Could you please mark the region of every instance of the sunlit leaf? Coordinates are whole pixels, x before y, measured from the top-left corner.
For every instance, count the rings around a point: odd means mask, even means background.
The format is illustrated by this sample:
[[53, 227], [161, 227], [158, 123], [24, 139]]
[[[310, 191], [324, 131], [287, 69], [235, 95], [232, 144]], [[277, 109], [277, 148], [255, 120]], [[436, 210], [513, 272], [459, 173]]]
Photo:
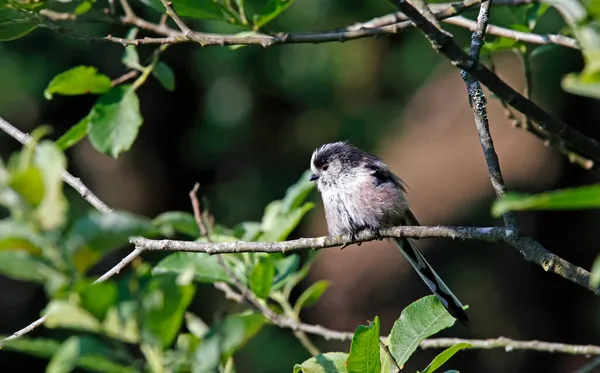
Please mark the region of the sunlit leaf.
[[353, 336], [350, 348], [350, 352], [348, 357], [346, 366], [348, 373], [380, 373], [381, 369], [380, 352], [380, 327], [379, 318], [376, 316], [372, 323], [366, 326], [362, 325], [358, 326]]
[[78, 66], [59, 74], [53, 78], [44, 92], [44, 96], [48, 99], [52, 98], [53, 94], [69, 95], [96, 94], [100, 94], [108, 92], [111, 88], [111, 81], [109, 77], [98, 72], [95, 66]]
[[584, 209], [596, 208], [600, 207], [600, 185], [590, 185], [581, 187], [569, 188], [532, 195], [524, 194], [510, 193], [503, 197], [495, 201], [492, 207], [492, 215], [499, 216], [508, 211], [533, 210], [561, 210]]
[[157, 274], [175, 273], [178, 274], [188, 270], [192, 270], [196, 281], [209, 283], [218, 282], [229, 282], [231, 280], [227, 273], [219, 263], [217, 257], [202, 253], [177, 252], [169, 255], [154, 267], [152, 273]]
[[471, 347], [470, 343], [459, 343], [455, 345], [448, 348], [436, 356], [434, 359], [421, 373], [432, 373], [438, 369], [454, 355], [461, 350]]
[[421, 341], [454, 324], [455, 320], [446, 310], [440, 302], [435, 296], [431, 295], [420, 299], [412, 303], [402, 311], [400, 318], [395, 322], [389, 336], [389, 350], [399, 366], [403, 366], [416, 349]]
[[320, 298], [329, 286], [330, 282], [326, 280], [322, 280], [313, 284], [308, 288], [299, 296], [297, 301], [293, 308], [298, 315], [301, 309], [311, 306], [317, 303]]
[[140, 112], [138, 97], [130, 85], [120, 85], [113, 88], [107, 93], [101, 96], [92, 110], [90, 117], [89, 140], [95, 149], [116, 159], [120, 153], [130, 149], [138, 134], [139, 129], [143, 121]]
[[66, 300], [53, 300], [48, 305], [44, 311], [46, 318], [44, 325], [49, 328], [64, 328], [85, 331], [89, 331], [96, 332], [100, 330], [100, 323], [92, 314], [74, 304], [73, 304]]
[[99, 283], [83, 282], [76, 285], [76, 290], [79, 295], [82, 309], [83, 308], [99, 320], [104, 320], [109, 309], [115, 305], [118, 301], [118, 291], [116, 283], [110, 280]]
[[301, 364], [295, 364], [293, 371], [295, 373], [343, 373], [347, 372], [346, 367], [346, 361], [348, 357], [348, 354], [340, 352], [331, 352], [320, 354], [305, 361]]
[[63, 186], [62, 175], [66, 167], [66, 159], [64, 155], [52, 141], [42, 141], [36, 148], [34, 155], [34, 164], [41, 170], [44, 183], [44, 196], [40, 204], [36, 210], [36, 217], [43, 228], [48, 230], [58, 228], [64, 223], [68, 206], [66, 198], [63, 193]]
[[32, 254], [37, 255], [41, 254], [43, 248], [50, 244], [39, 233], [35, 232], [28, 226], [16, 221], [6, 219], [8, 220], [0, 220], [0, 250], [17, 250], [26, 251]]
[[315, 182], [310, 180], [311, 170], [306, 170], [301, 176], [299, 180], [288, 188], [283, 199], [282, 212], [289, 212], [301, 207], [307, 197], [310, 193], [315, 187]]

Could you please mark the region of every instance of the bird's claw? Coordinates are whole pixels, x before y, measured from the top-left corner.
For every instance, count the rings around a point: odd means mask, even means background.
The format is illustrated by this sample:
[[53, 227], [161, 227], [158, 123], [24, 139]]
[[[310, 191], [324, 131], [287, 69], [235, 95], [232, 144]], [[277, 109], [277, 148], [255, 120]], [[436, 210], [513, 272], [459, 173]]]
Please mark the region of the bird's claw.
[[357, 246], [361, 246], [361, 242], [356, 242], [356, 236], [358, 232], [357, 230], [352, 230], [350, 233], [350, 239], [348, 242], [344, 243], [342, 247], [339, 249], [341, 250], [347, 247], [352, 244], [356, 244]]
[[375, 227], [370, 229], [371, 234], [373, 235], [376, 240], [381, 241], [383, 240], [383, 237], [381, 236], [379, 228], [378, 228]]

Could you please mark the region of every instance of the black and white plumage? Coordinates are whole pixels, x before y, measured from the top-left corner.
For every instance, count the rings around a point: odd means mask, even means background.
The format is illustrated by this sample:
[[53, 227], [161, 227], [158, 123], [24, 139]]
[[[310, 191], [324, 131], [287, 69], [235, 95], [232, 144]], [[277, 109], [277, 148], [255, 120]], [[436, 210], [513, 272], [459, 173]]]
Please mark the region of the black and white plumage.
[[[329, 235], [350, 234], [353, 240], [358, 232], [367, 229], [376, 234], [382, 228], [400, 225], [420, 225], [411, 211], [406, 197], [406, 186], [401, 179], [389, 170], [388, 166], [377, 157], [363, 151], [345, 142], [336, 142], [322, 145], [314, 151], [311, 160], [312, 180], [316, 180], [318, 189], [323, 199]], [[468, 317], [461, 303], [436, 273], [418, 249], [413, 240], [406, 238], [392, 238], [394, 242], [433, 293], [441, 302], [451, 315], [463, 323], [468, 324]]]

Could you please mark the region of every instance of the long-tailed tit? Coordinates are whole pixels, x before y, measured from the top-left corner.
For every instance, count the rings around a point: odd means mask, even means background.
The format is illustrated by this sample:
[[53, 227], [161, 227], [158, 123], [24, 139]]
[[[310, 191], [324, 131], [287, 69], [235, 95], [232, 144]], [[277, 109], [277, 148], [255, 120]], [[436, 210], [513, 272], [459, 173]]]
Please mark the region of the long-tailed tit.
[[[378, 235], [381, 228], [400, 225], [420, 225], [410, 209], [406, 196], [406, 186], [402, 180], [389, 170], [388, 166], [378, 158], [355, 147], [346, 142], [336, 142], [322, 145], [313, 152], [311, 160], [311, 180], [316, 180], [324, 205], [329, 234], [333, 235], [350, 234], [353, 242], [359, 231], [367, 229]], [[418, 249], [412, 239], [405, 238], [391, 238], [432, 292], [441, 302], [451, 315], [463, 323], [468, 324], [469, 319], [461, 303], [436, 273]]]

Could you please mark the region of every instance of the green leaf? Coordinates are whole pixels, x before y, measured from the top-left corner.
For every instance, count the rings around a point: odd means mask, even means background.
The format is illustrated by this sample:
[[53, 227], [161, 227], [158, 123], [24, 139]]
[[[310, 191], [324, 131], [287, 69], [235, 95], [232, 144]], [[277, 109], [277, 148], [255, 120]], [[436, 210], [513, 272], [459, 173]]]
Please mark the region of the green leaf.
[[399, 366], [403, 366], [416, 349], [421, 341], [437, 333], [442, 330], [451, 326], [455, 323], [455, 319], [447, 312], [443, 306], [435, 296], [431, 295], [422, 298], [412, 303], [402, 311], [400, 318], [395, 322], [389, 336], [389, 350]]
[[89, 116], [85, 116], [87, 117], [82, 118], [78, 123], [73, 126], [56, 141], [56, 145], [62, 150], [64, 151], [69, 148], [76, 144], [86, 136], [88, 132], [89, 128]]
[[284, 286], [288, 281], [292, 279], [298, 268], [300, 263], [300, 256], [296, 254], [291, 254], [286, 257], [279, 259], [275, 261], [275, 276], [273, 280], [273, 288], [278, 289]]
[[32, 281], [43, 284], [55, 280], [57, 276], [62, 278], [63, 275], [50, 267], [44, 260], [31, 254], [26, 251], [2, 250], [0, 253], [0, 273], [6, 276], [17, 280]]
[[188, 271], [193, 271], [195, 281], [206, 283], [221, 282], [229, 282], [231, 281], [225, 270], [221, 266], [218, 261], [217, 257], [204, 253], [177, 252], [169, 255], [154, 267], [152, 273], [157, 274], [175, 273], [178, 274]]
[[59, 74], [53, 78], [44, 92], [45, 99], [51, 99], [54, 93], [65, 95], [79, 95], [92, 93], [93, 94], [102, 94], [108, 92], [111, 88], [111, 81], [109, 77], [98, 72], [96, 68], [92, 66], [79, 66]]
[[33, 31], [36, 28], [41, 25], [40, 21], [34, 18], [30, 18], [20, 11], [5, 9], [0, 9], [0, 41], [9, 41], [21, 38]]
[[234, 228], [234, 236], [243, 241], [253, 241], [257, 239], [261, 232], [261, 223], [255, 222], [243, 222], [239, 224]]
[[165, 89], [169, 91], [174, 91], [175, 87], [175, 77], [173, 72], [171, 68], [165, 63], [159, 61], [155, 66], [152, 71], [152, 75], [156, 78]]
[[139, 103], [137, 96], [131, 85], [121, 85], [113, 88], [107, 93], [100, 97], [100, 98], [92, 110], [90, 118], [89, 140], [95, 149], [116, 159], [120, 153], [130, 149], [137, 136], [138, 132], [143, 120], [140, 114]]
[[209, 329], [208, 325], [199, 317], [195, 315], [190, 312], [186, 312], [185, 317], [185, 321], [187, 329], [195, 336], [200, 339], [204, 338], [207, 333], [208, 333]]
[[296, 373], [343, 373], [347, 372], [345, 363], [348, 357], [348, 354], [340, 352], [330, 352], [328, 353], [320, 354], [305, 361], [301, 364], [295, 364], [293, 372]]
[[599, 99], [600, 99], [600, 71], [590, 73], [572, 73], [563, 77], [561, 84], [563, 89], [567, 92], [577, 95]]
[[212, 326], [210, 330], [200, 345], [195, 352], [192, 368], [192, 373], [205, 373], [217, 371], [219, 364], [225, 362], [239, 349], [258, 332], [260, 331], [267, 321], [263, 314], [249, 313], [243, 314], [231, 315]]
[[535, 210], [560, 210], [583, 209], [596, 208], [600, 207], [600, 184], [570, 188], [532, 195], [526, 194], [510, 193], [503, 197], [495, 201], [492, 207], [492, 215], [499, 216], [508, 211]]
[[291, 185], [287, 190], [283, 199], [283, 203], [282, 210], [285, 212], [290, 212], [295, 209], [300, 208], [310, 193], [315, 187], [315, 183], [309, 180], [310, 179], [311, 171], [310, 170], [306, 170], [295, 184]]
[[[67, 365], [67, 358], [72, 357], [76, 351], [75, 366], [83, 368], [90, 372], [111, 373], [134, 373], [138, 372], [136, 369], [123, 366], [111, 361], [114, 351], [110, 349], [97, 339], [89, 336], [76, 336], [70, 338], [62, 344], [57, 340], [37, 338], [35, 339], [29, 339], [26, 337], [21, 337], [17, 339], [2, 342], [2, 348], [6, 350], [16, 351], [43, 358], [51, 359], [55, 361], [53, 371], [69, 371], [64, 369]], [[61, 354], [62, 358], [58, 361], [57, 354]], [[54, 370], [62, 367], [64, 370]], [[62, 348], [64, 352], [59, 352]], [[47, 369], [49, 372], [50, 366]]]
[[347, 361], [346, 366], [348, 373], [380, 373], [381, 368], [380, 353], [380, 324], [378, 316], [367, 326], [362, 325], [358, 326], [353, 336], [350, 348], [350, 352]]
[[13, 220], [0, 220], [0, 250], [19, 250], [28, 252], [35, 255], [41, 255], [43, 247], [47, 247], [50, 243], [46, 241], [44, 237], [34, 231], [28, 226]]
[[275, 274], [275, 267], [273, 259], [268, 255], [259, 257], [259, 261], [253, 268], [249, 278], [249, 286], [252, 292], [253, 292], [260, 298], [265, 299], [269, 296]]
[[117, 304], [118, 300], [118, 293], [117, 284], [110, 280], [99, 283], [93, 283], [89, 282], [76, 284], [76, 290], [79, 295], [82, 308], [83, 308], [99, 320], [104, 320], [110, 308]]
[[448, 348], [436, 356], [432, 362], [424, 369], [422, 373], [431, 373], [437, 370], [454, 355], [459, 351], [471, 347], [471, 344], [467, 343], [459, 343], [455, 345]]
[[294, 230], [306, 213], [314, 207], [314, 203], [306, 203], [301, 207], [293, 210], [287, 213], [281, 211], [282, 205], [281, 201], [274, 201], [269, 204], [266, 209], [261, 228], [264, 233], [259, 237], [258, 241], [280, 241], [285, 240], [290, 233]]
[[[173, 0], [172, 5], [179, 16], [200, 19], [213, 19], [220, 20], [225, 19], [225, 15], [227, 14], [222, 6], [218, 3], [211, 0]], [[153, 8], [161, 13], [165, 13], [165, 8], [160, 0], [140, 0], [145, 4]]]
[[79, 341], [77, 337], [72, 337], [67, 339], [56, 352], [50, 361], [46, 369], [46, 373], [66, 373], [71, 372], [75, 368], [76, 362], [79, 356], [80, 351], [79, 350], [80, 346]]
[[[135, 45], [130, 45], [126, 46], [121, 60], [123, 64], [131, 69], [142, 71], [145, 69], [140, 63], [139, 56]], [[138, 32], [133, 28], [128, 32], [126, 39], [135, 39], [134, 35]]]
[[110, 252], [119, 248], [120, 245], [127, 244], [130, 236], [153, 236], [156, 232], [149, 219], [129, 213], [114, 211], [108, 214], [93, 211], [87, 215], [76, 220], [66, 236], [65, 245], [66, 251], [71, 257], [70, 259], [77, 269], [84, 272], [92, 266], [105, 255]]
[[143, 311], [142, 324], [143, 322], [142, 339], [156, 346], [167, 347], [173, 342], [182, 324], [185, 311], [190, 303], [195, 292], [194, 285], [187, 285], [179, 286], [176, 282], [174, 277], [170, 276], [160, 276], [152, 278], [145, 288], [142, 297]]
[[308, 288], [299, 296], [297, 301], [294, 306], [294, 310], [296, 314], [299, 314], [302, 308], [305, 308], [313, 305], [317, 303], [320, 298], [329, 286], [330, 282], [326, 280], [322, 280], [313, 284]]
[[65, 300], [52, 300], [48, 305], [44, 311], [46, 318], [44, 325], [49, 328], [64, 328], [85, 331], [98, 332], [101, 328], [99, 321], [91, 314], [85, 310]]
[[595, 288], [599, 286], [600, 286], [600, 255], [598, 256], [597, 256], [592, 266], [591, 271], [590, 282], [590, 286]]
[[44, 196], [40, 204], [36, 210], [36, 216], [43, 229], [51, 230], [62, 226], [65, 221], [68, 207], [66, 198], [63, 193], [63, 186], [62, 175], [66, 167], [66, 159], [64, 155], [52, 141], [43, 141], [36, 147], [34, 155], [34, 164], [41, 170], [44, 183]]
[[270, 0], [261, 11], [253, 16], [254, 24], [256, 29], [261, 28], [269, 22], [278, 16], [290, 6], [293, 2], [293, 0]]
[[187, 235], [192, 238], [195, 238], [199, 237], [201, 233], [193, 215], [187, 212], [173, 211], [163, 213], [156, 217], [152, 222], [165, 236], [172, 236], [175, 232]]
[[41, 203], [44, 197], [44, 181], [42, 175], [42, 173], [39, 168], [33, 165], [29, 165], [27, 168], [14, 171], [10, 176], [10, 180], [8, 184], [26, 203], [35, 208]]

